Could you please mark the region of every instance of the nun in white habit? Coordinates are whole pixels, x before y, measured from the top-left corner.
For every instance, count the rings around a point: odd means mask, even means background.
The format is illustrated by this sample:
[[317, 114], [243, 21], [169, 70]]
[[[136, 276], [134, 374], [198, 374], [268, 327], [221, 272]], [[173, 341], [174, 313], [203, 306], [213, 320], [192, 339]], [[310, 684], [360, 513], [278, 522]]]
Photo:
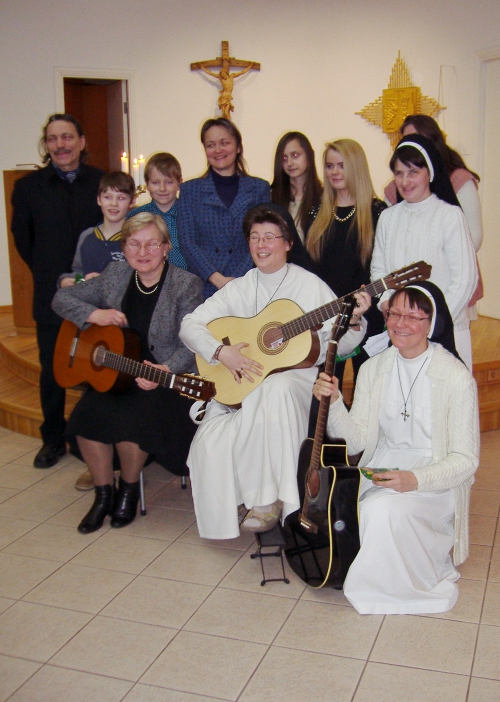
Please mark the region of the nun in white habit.
[[359, 464], [363, 468], [385, 468], [388, 472], [374, 473], [372, 480], [362, 476], [359, 507], [361, 548], [350, 568], [344, 583], [344, 594], [360, 614], [403, 614], [443, 612], [451, 609], [457, 601], [459, 572], [455, 568], [468, 556], [468, 517], [470, 490], [479, 459], [479, 428], [476, 384], [471, 374], [459, 358], [455, 348], [452, 320], [442, 293], [435, 284], [428, 282], [409, 286], [394, 294], [389, 303], [387, 326], [392, 346], [363, 365], [359, 374], [352, 409], [347, 412], [335, 381], [322, 373], [313, 387], [316, 397], [331, 395], [328, 429], [329, 435], [345, 437], [350, 455], [364, 451]]

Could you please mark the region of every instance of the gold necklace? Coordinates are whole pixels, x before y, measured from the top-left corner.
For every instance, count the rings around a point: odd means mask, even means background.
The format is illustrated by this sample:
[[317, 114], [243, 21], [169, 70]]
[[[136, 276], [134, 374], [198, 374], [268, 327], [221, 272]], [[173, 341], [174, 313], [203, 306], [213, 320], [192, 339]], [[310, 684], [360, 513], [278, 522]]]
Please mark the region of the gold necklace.
[[340, 222], [344, 222], [348, 220], [355, 214], [356, 210], [356, 205], [354, 205], [351, 211], [346, 217], [342, 218], [338, 217], [336, 213], [335, 212], [335, 207], [332, 207], [332, 213], [334, 217], [335, 220]]

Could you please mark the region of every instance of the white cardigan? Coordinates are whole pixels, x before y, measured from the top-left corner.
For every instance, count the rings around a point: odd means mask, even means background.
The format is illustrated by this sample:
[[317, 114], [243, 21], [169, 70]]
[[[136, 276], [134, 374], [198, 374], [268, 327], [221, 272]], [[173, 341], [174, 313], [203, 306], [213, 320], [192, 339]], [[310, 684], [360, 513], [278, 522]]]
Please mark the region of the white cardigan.
[[[468, 522], [470, 491], [479, 462], [479, 419], [476, 383], [465, 365], [437, 344], [426, 374], [431, 379], [431, 439], [434, 463], [411, 470], [417, 478], [419, 491], [453, 490], [455, 498], [455, 537], [453, 558], [455, 566], [461, 563], [468, 557]], [[350, 413], [346, 409], [341, 397], [331, 405], [328, 422], [328, 432], [330, 436], [341, 436], [346, 440], [350, 454], [363, 453], [359, 463], [360, 467], [366, 466], [371, 459], [381, 436], [379, 417], [384, 375], [392, 370], [397, 350], [392, 347], [362, 364], [357, 380], [354, 400]]]

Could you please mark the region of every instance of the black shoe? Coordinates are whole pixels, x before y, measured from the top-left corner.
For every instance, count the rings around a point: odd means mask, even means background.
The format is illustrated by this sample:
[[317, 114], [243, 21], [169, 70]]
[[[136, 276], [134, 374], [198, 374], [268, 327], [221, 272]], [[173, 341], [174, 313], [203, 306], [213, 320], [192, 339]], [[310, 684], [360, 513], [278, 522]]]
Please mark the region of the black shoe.
[[114, 509], [111, 521], [111, 527], [116, 528], [122, 528], [133, 522], [136, 516], [137, 508], [140, 495], [139, 482], [131, 483], [126, 482], [120, 476], [118, 492], [116, 496]]
[[114, 500], [114, 485], [95, 486], [95, 499], [91, 508], [87, 514], [82, 520], [77, 528], [80, 533], [86, 534], [91, 533], [99, 529], [102, 525], [106, 516], [112, 513]]
[[43, 469], [52, 467], [52, 466], [56, 465], [60, 458], [66, 454], [66, 445], [64, 442], [56, 445], [43, 444], [43, 445], [36, 455], [33, 462], [34, 467]]

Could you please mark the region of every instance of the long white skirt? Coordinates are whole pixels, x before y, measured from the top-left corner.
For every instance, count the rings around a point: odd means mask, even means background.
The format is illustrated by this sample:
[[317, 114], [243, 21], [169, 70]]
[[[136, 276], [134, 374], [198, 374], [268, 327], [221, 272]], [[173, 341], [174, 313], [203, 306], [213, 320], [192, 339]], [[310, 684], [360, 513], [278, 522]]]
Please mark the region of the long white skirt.
[[360, 614], [401, 614], [445, 612], [451, 609], [457, 601], [458, 588], [455, 582], [460, 576], [454, 567], [449, 553], [454, 542], [454, 497], [451, 490], [436, 492], [412, 492], [400, 493], [390, 489], [375, 486], [363, 493], [360, 505], [360, 532], [361, 548], [349, 571], [344, 584], [344, 594]]
[[245, 398], [240, 409], [235, 412], [216, 402], [210, 403], [205, 417], [193, 440], [187, 462], [190, 472], [196, 516], [200, 537], [214, 539], [229, 539], [239, 537], [238, 505], [244, 503], [247, 508], [271, 504], [279, 498], [284, 503], [283, 517], [299, 508], [299, 500], [296, 473], [301, 442], [306, 439], [313, 384], [317, 374], [317, 368], [291, 370], [269, 376]]

